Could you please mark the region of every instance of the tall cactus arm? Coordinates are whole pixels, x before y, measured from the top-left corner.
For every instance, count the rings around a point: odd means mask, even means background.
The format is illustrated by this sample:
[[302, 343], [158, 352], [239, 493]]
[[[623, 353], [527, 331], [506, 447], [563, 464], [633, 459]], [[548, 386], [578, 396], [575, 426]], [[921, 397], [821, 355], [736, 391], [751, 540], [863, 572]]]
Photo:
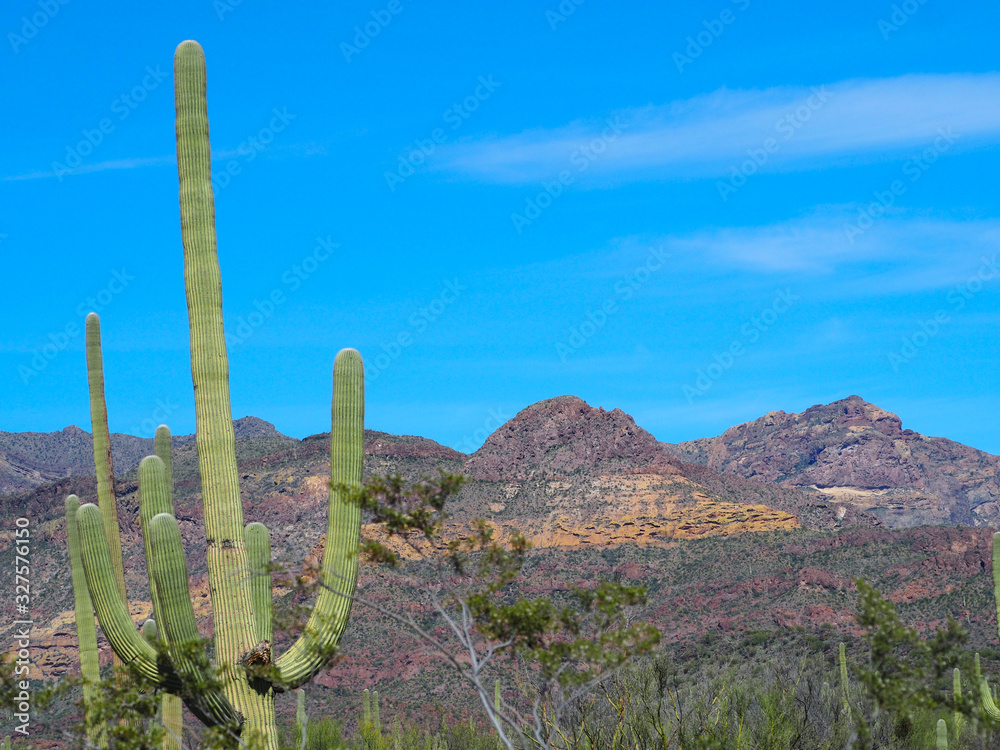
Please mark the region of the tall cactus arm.
[[[162, 745], [162, 750], [181, 750], [181, 739], [183, 735], [183, 709], [181, 699], [176, 695], [165, 693], [162, 698], [161, 719], [167, 731], [164, 735]], [[169, 510], [164, 511], [173, 514], [172, 437], [168, 426], [162, 424], [155, 430], [154, 441], [154, 454], [163, 462], [165, 470], [165, 481], [169, 503]], [[152, 576], [149, 580], [152, 588]]]
[[[197, 446], [202, 487], [206, 542], [206, 559], [214, 619], [216, 659], [221, 666], [234, 667], [258, 647], [257, 618], [245, 574], [249, 560], [244, 537], [244, 526], [229, 389], [229, 370], [223, 326], [221, 277], [216, 244], [214, 195], [212, 186], [205, 55], [199, 43], [185, 40], [177, 48], [174, 59], [177, 158], [186, 297], [188, 306], [191, 348], [191, 367], [195, 394]], [[226, 695], [245, 717], [249, 734], [261, 733], [267, 750], [277, 750], [278, 739], [272, 694], [255, 690], [246, 674], [230, 671], [225, 682]]]
[[229, 370], [223, 327], [221, 278], [216, 245], [214, 200], [211, 181], [211, 159], [206, 93], [206, 72], [204, 52], [196, 41], [184, 41], [175, 52], [175, 92], [177, 153], [186, 292], [190, 325], [192, 375], [195, 392], [197, 446], [202, 484], [208, 570], [212, 591], [217, 659], [223, 664], [234, 664], [258, 643], [248, 582], [240, 578], [248, 566], [229, 389]]
[[242, 726], [243, 718], [232, 706], [221, 692], [210, 687], [214, 677], [194, 657], [194, 650], [201, 647], [201, 638], [197, 628], [188, 588], [188, 573], [177, 520], [168, 513], [160, 513], [151, 520], [146, 531], [152, 550], [152, 571], [161, 603], [162, 617], [158, 623], [173, 666], [183, 681], [181, 694], [188, 706], [196, 716], [209, 726], [227, 726], [236, 731]]
[[174, 509], [167, 478], [166, 466], [159, 456], [154, 456], [143, 458], [139, 468], [140, 519], [144, 542], [146, 563], [153, 606], [153, 618], [161, 622], [163, 618], [162, 606], [157, 591], [156, 581], [152, 571], [153, 555], [148, 527], [153, 518], [162, 512], [173, 515]]
[[984, 711], [992, 720], [1000, 720], [1000, 708], [997, 707], [987, 680], [984, 676], [980, 681], [980, 692], [981, 704]]
[[[100, 670], [93, 605], [87, 586], [86, 577], [81, 556], [76, 516], [80, 504], [77, 495], [70, 495], [65, 500], [67, 540], [75, 607], [75, 619], [82, 675], [84, 679], [83, 689], [84, 709], [99, 695]], [[106, 748], [108, 744], [106, 729], [103, 724], [90, 725], [88, 720], [87, 736], [90, 743], [100, 748]]]
[[292, 647], [278, 659], [276, 664], [283, 685], [288, 688], [299, 687], [323, 667], [335, 650], [346, 625], [350, 613], [357, 575], [361, 512], [357, 505], [349, 502], [336, 488], [338, 484], [360, 485], [362, 477], [364, 430], [364, 369], [360, 354], [354, 349], [343, 349], [336, 357], [333, 373], [331, 448], [331, 489], [329, 495], [328, 522], [322, 574], [323, 585], [304, 631]]
[[248, 549], [253, 603], [258, 622], [258, 635], [261, 641], [273, 642], [273, 611], [270, 534], [265, 525], [254, 521], [246, 526], [245, 533]]
[[173, 492], [172, 461], [172, 438], [170, 430], [167, 425], [161, 425], [157, 427], [154, 436], [154, 454], [164, 463], [168, 490], [172, 500]]
[[86, 353], [93, 438], [93, 448], [97, 486], [98, 502], [102, 513], [105, 533], [108, 540], [113, 571], [122, 602], [128, 605], [124, 577], [124, 568], [117, 511], [117, 501], [115, 493], [113, 465], [105, 395], [100, 321], [96, 312], [87, 315], [85, 327]]
[[[124, 664], [134, 667], [142, 676], [151, 681], [162, 684], [169, 680], [169, 675], [158, 663], [156, 650], [138, 632], [117, 589], [110, 550], [104, 531], [101, 509], [91, 503], [79, 507], [76, 514], [77, 524], [81, 546], [81, 554], [89, 591], [102, 628], [115, 653]], [[176, 689], [180, 685], [175, 680], [172, 686]]]

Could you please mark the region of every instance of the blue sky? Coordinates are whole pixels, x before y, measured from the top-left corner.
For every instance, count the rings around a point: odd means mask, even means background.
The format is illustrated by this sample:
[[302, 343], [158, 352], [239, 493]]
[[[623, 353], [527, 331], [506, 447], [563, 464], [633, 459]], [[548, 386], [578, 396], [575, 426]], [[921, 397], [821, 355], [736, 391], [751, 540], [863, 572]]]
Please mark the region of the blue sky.
[[855, 394], [900, 414], [906, 427], [1000, 453], [998, 340], [1000, 79], [995, 56], [996, 4], [937, 2], [808, 4], [751, 0], [675, 3], [544, 2], [452, 3], [406, 0], [276, 5], [255, 0], [182, 1], [167, 5], [11, 0], [0, 15], [4, 153], [0, 165], [0, 249], [5, 326], [0, 331], [0, 429], [52, 431], [73, 423], [89, 429], [82, 323], [91, 308], [101, 312], [111, 429], [145, 435], [163, 420], [178, 434], [194, 430], [174, 155], [172, 53], [178, 41], [195, 38], [206, 48], [219, 238], [235, 416], [259, 415], [294, 437], [329, 430], [330, 370], [337, 349], [356, 346], [368, 364], [367, 423], [378, 430], [423, 435], [468, 452], [500, 422], [535, 401], [568, 393], [609, 409], [621, 407], [663, 441], [709, 436], [775, 409], [795, 411]]

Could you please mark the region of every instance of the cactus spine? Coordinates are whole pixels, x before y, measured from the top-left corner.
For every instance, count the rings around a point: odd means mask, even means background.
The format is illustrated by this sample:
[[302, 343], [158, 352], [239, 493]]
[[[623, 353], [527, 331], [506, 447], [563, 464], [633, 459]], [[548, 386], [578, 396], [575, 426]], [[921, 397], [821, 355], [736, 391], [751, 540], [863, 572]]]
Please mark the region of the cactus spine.
[[[159, 659], [155, 648], [139, 635], [117, 590], [116, 569], [110, 541], [97, 531], [101, 513], [94, 505], [80, 507], [77, 518], [88, 585], [101, 624], [118, 657], [170, 692], [178, 693], [201, 721], [241, 732], [243, 740], [259, 734], [267, 750], [278, 749], [274, 702], [275, 689], [293, 689], [307, 682], [332, 656], [347, 623], [357, 574], [360, 509], [334, 488], [342, 484], [359, 485], [363, 471], [364, 367], [359, 354], [349, 348], [338, 353], [334, 366], [331, 443], [331, 484], [326, 544], [321, 579], [323, 585], [302, 636], [279, 658], [272, 662], [269, 638], [271, 617], [270, 574], [265, 572], [263, 585], [255, 581], [257, 570], [270, 564], [267, 530], [258, 524], [244, 529], [228, 383], [228, 363], [222, 325], [221, 282], [216, 246], [206, 95], [205, 55], [196, 41], [179, 44], [175, 57], [176, 134], [186, 292], [190, 319], [192, 375], [195, 389], [197, 444], [205, 520], [206, 556], [215, 627], [215, 654], [224, 672], [223, 693], [213, 690], [201, 660], [194, 659], [190, 648], [198, 641], [179, 529], [172, 512], [166, 462], [155, 456], [145, 459], [140, 467], [141, 513], [154, 606], [162, 612], [160, 629], [169, 659]], [[250, 667], [256, 664], [267, 665], [266, 679]]]
[[79, 537], [76, 522], [76, 515], [80, 504], [76, 495], [70, 495], [65, 501], [67, 528], [67, 542], [69, 553], [75, 608], [75, 618], [82, 675], [84, 680], [83, 695], [87, 738], [90, 743], [100, 748], [107, 748], [108, 744], [106, 729], [102, 724], [93, 724], [90, 719], [88, 705], [99, 695], [100, 669], [93, 604], [88, 590], [81, 557]]

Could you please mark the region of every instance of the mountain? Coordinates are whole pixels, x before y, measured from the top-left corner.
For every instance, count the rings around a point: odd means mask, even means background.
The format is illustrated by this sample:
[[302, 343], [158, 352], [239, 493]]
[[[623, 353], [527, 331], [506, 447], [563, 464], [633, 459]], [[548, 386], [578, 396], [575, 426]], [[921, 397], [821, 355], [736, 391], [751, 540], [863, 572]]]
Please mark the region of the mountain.
[[[60, 431], [49, 433], [26, 432], [18, 433], [0, 431], [0, 494], [22, 492], [65, 477], [81, 475], [94, 475], [92, 434], [72, 425]], [[153, 439], [112, 432], [111, 439], [113, 461], [117, 473], [135, 469], [143, 458], [153, 452]], [[255, 417], [249, 416], [233, 421], [237, 438], [259, 438], [292, 440], [277, 431], [272, 424]], [[173, 436], [174, 446], [185, 445], [194, 441], [194, 435]]]
[[534, 544], [549, 547], [664, 542], [675, 539], [801, 527], [829, 529], [858, 524], [878, 525], [871, 517], [851, 511], [801, 491], [728, 476], [707, 468], [684, 464], [621, 409], [594, 408], [575, 396], [560, 396], [527, 407], [494, 432], [464, 464], [463, 471], [476, 480], [463, 495], [463, 513], [486, 518], [501, 528], [514, 527], [534, 531]]
[[903, 427], [900, 417], [854, 395], [829, 404], [813, 406], [799, 414], [773, 411], [753, 421], [728, 428], [722, 435], [665, 446], [680, 461], [700, 464], [718, 472], [743, 476], [803, 490], [870, 512], [892, 527], [908, 527], [925, 524], [1000, 525], [1000, 458], [945, 438], [925, 436]]
[[[740, 632], [765, 631], [773, 643], [802, 630], [813, 645], [857, 636], [852, 579], [863, 574], [897, 604], [906, 621], [926, 631], [954, 615], [969, 626], [975, 644], [994, 643], [989, 533], [975, 528], [892, 529], [864, 510], [850, 492], [822, 492], [809, 486], [852, 487], [875, 481], [892, 440], [903, 441], [920, 469], [945, 448], [900, 427], [898, 418], [855, 398], [793, 416], [777, 412], [719, 437], [674, 446], [659, 442], [619, 408], [607, 412], [568, 395], [529, 405], [491, 435], [480, 449], [469, 456], [422, 437], [365, 431], [365, 476], [399, 473], [409, 482], [444, 470], [472, 477], [452, 503], [445, 536], [467, 533], [471, 519], [485, 518], [501, 539], [518, 529], [532, 540], [522, 592], [552, 593], [610, 578], [646, 585], [651, 600], [644, 612], [677, 648], [693, 648], [704, 637], [740, 638]], [[0, 497], [0, 513], [9, 519], [27, 517], [32, 531], [32, 648], [37, 677], [55, 678], [78, 669], [63, 506], [67, 493], [94, 501], [90, 436], [74, 427], [52, 435], [0, 433], [0, 452], [7, 461], [15, 453], [37, 473], [24, 481], [38, 483], [43, 464], [70, 476]], [[236, 420], [236, 447], [246, 522], [261, 521], [271, 529], [273, 561], [297, 572], [305, 561], [318, 562], [324, 545], [329, 464], [329, 434], [292, 440], [259, 419]], [[356, 604], [342, 647], [343, 659], [322, 671], [308, 688], [317, 711], [336, 716], [355, 716], [358, 690], [378, 688], [395, 711], [420, 713], [429, 695], [460, 712], [468, 700], [443, 667], [376, 612]], [[193, 604], [204, 636], [212, 632], [196, 445], [191, 435], [174, 438], [175, 505], [187, 556]], [[141, 623], [151, 609], [140, 527], [135, 466], [149, 441], [116, 435], [116, 479], [127, 586], [134, 620]], [[409, 560], [396, 572], [363, 564], [358, 584], [369, 601], [402, 605], [418, 619], [432, 615], [419, 598], [438, 571]], [[831, 469], [829, 486], [810, 467], [848, 465], [826, 457], [839, 451], [858, 455], [842, 478]], [[0, 531], [0, 565], [13, 566], [13, 524]], [[942, 441], [963, 466], [973, 449]], [[276, 594], [279, 608], [297, 603], [280, 589]], [[0, 624], [0, 639], [11, 643], [10, 624]], [[110, 663], [110, 652], [101, 635], [101, 662]], [[295, 705], [285, 700], [278, 709], [286, 716]], [[733, 473], [734, 468], [753, 464], [761, 469]], [[287, 648], [287, 637], [277, 637], [275, 650]], [[31, 453], [32, 445], [45, 452], [42, 461]], [[941, 477], [950, 475], [939, 456]], [[63, 722], [75, 720], [67, 707]]]
[[618, 409], [608, 412], [601, 408], [593, 408], [576, 396], [562, 396], [530, 405], [490, 435], [483, 446], [471, 457], [466, 467], [473, 477], [493, 481], [565, 476], [580, 472], [595, 474], [647, 470], [655, 474], [680, 475], [679, 462], [649, 433], [637, 425], [631, 416]]

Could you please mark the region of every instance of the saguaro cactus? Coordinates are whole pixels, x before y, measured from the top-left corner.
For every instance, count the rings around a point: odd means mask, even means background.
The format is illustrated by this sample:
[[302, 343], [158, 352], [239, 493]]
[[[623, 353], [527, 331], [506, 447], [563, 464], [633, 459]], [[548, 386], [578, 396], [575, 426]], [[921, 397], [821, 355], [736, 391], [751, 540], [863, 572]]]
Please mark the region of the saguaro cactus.
[[100, 748], [105, 748], [109, 745], [105, 726], [90, 721], [88, 706], [99, 695], [100, 669], [93, 604], [88, 590], [82, 560], [76, 518], [76, 514], [80, 504], [77, 495], [70, 495], [65, 502], [67, 527], [67, 543], [68, 547], [75, 607], [75, 618], [82, 678], [84, 679], [83, 690], [83, 703], [85, 712], [86, 732], [89, 742]]
[[[101, 329], [98, 315], [92, 312], [85, 319], [85, 341], [92, 428], [93, 450], [97, 487], [98, 503], [101, 510], [105, 533], [109, 546], [112, 567], [121, 600], [127, 606], [127, 597], [124, 576], [124, 568], [114, 480], [114, 472], [104, 385], [103, 357], [101, 345]], [[115, 671], [122, 677], [119, 656], [114, 654]]]
[[[332, 656], [346, 625], [357, 574], [360, 509], [341, 495], [339, 485], [360, 485], [362, 471], [364, 399], [363, 364], [357, 351], [343, 349], [335, 359], [331, 440], [331, 485], [321, 591], [302, 635], [278, 660], [272, 660], [270, 637], [271, 608], [268, 534], [260, 523], [244, 528], [228, 382], [228, 362], [222, 322], [221, 278], [216, 249], [204, 53], [195, 41], [181, 43], [175, 55], [176, 131], [181, 213], [197, 429], [196, 441], [202, 485], [208, 576], [214, 619], [216, 658], [224, 670], [224, 694], [213, 690], [203, 662], [191, 656], [199, 637], [188, 590], [186, 564], [167, 482], [167, 464], [156, 456], [145, 458], [140, 467], [140, 506], [154, 608], [167, 658], [139, 635], [118, 592], [113, 552], [103, 532], [101, 513], [93, 504], [80, 507], [77, 516], [87, 582], [102, 627], [119, 658], [170, 692], [177, 693], [203, 722], [241, 732], [244, 739], [258, 733], [269, 750], [279, 747], [273, 700], [276, 689], [293, 689], [308, 681]], [[256, 665], [270, 666], [262, 677]]]
[[936, 750], [948, 750], [948, 734], [945, 719], [939, 719], [936, 726]]
[[307, 744], [307, 738], [308, 716], [305, 707], [305, 693], [301, 688], [295, 691], [297, 697], [296, 718], [296, 745], [300, 748], [305, 748]]
[[[128, 607], [124, 584], [124, 569], [117, 512], [117, 500], [114, 485], [114, 476], [105, 393], [100, 321], [96, 313], [90, 313], [86, 319], [86, 353], [94, 451], [95, 474], [97, 478], [98, 499], [110, 552], [112, 567], [122, 601]], [[180, 699], [166, 692], [162, 698], [162, 720], [169, 731], [164, 735], [163, 750], [179, 750], [183, 726], [183, 712]], [[168, 465], [167, 488], [173, 488], [170, 478], [171, 454], [171, 436], [168, 428], [163, 424], [157, 429], [154, 441], [154, 450]], [[80, 610], [90, 608], [89, 620], [93, 621], [92, 605], [88, 593], [86, 605], [78, 606], [77, 617], [78, 632], [85, 634], [80, 638], [81, 662], [85, 650], [89, 649], [87, 618]], [[72, 537], [78, 536], [74, 517], [80, 504], [76, 501], [71, 520], [67, 504], [67, 524], [73, 526]], [[85, 575], [81, 563], [79, 575], [86, 593]], [[122, 667], [116, 652], [114, 656], [117, 671]], [[98, 739], [103, 738], [106, 747], [106, 734], [102, 727]], [[155, 615], [162, 618], [162, 613], [156, 611]], [[152, 627], [155, 641], [155, 622]], [[68, 540], [72, 536], [68, 528]], [[72, 563], [72, 546], [70, 551]]]
[[[980, 701], [983, 709], [993, 720], [1000, 720], [1000, 710], [997, 706], [994, 696], [989, 687], [987, 678], [980, 671], [979, 655], [977, 652], [975, 669], [980, 691]], [[994, 586], [994, 600], [996, 612], [1000, 618], [1000, 532], [993, 533], [992, 544], [992, 571]], [[998, 621], [998, 637], [1000, 637], [1000, 621]]]
[[[178, 696], [165, 692], [162, 697], [161, 712], [161, 719], [166, 729], [162, 744], [162, 750], [181, 750], [181, 739], [183, 735], [183, 713], [182, 702]], [[165, 425], [161, 425], [155, 430], [154, 441], [154, 454], [164, 463], [165, 484], [170, 496], [170, 513], [173, 509], [172, 494], [173, 485], [172, 476], [172, 438], [169, 428]], [[151, 588], [154, 582], [150, 579]]]
[[839, 659], [842, 702], [843, 710], [850, 721], [852, 714], [851, 708], [849, 685], [845, 643], [841, 642], [839, 645]]

